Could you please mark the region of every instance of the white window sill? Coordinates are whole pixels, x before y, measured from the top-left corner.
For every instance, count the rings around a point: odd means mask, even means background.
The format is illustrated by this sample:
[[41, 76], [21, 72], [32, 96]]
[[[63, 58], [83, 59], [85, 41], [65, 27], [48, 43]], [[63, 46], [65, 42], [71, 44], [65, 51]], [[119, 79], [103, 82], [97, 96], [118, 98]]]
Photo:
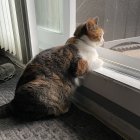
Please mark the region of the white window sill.
[[116, 71], [106, 68], [102, 67], [104, 68], [95, 71], [91, 73], [86, 77], [85, 78], [83, 82], [83, 86], [98, 94], [115, 103], [138, 116], [140, 116], [140, 108], [139, 110], [140, 102], [140, 82], [139, 80], [120, 73]]
[[127, 75], [123, 74], [125, 73], [121, 73], [111, 69], [107, 68], [103, 68], [105, 67], [102, 68], [94, 71], [98, 74], [102, 74], [100, 75], [107, 77], [105, 78], [109, 78], [114, 82], [118, 82], [118, 83], [123, 85], [121, 86], [127, 86], [128, 88], [137, 89], [135, 90], [140, 90], [140, 80], [135, 78], [136, 77], [134, 77]]

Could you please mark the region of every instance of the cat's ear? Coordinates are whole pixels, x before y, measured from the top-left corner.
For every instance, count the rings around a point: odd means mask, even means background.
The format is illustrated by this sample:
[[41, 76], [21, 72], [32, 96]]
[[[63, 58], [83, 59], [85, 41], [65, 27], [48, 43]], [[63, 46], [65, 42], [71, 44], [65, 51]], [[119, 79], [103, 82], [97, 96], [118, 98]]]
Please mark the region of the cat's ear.
[[95, 30], [97, 27], [99, 18], [97, 17], [93, 18], [89, 18], [86, 22], [86, 27], [88, 31], [93, 30]]
[[99, 17], [97, 16], [93, 18], [94, 21], [96, 25], [98, 25], [99, 19]]

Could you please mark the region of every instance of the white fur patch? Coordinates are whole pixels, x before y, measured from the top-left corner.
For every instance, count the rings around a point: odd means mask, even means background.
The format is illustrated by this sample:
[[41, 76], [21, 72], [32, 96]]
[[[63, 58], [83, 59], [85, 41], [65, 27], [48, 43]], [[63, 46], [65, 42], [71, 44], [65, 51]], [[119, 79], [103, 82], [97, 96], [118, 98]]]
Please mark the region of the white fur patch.
[[76, 45], [79, 50], [79, 54], [83, 59], [87, 61], [89, 66], [89, 70], [93, 70], [99, 68], [103, 65], [103, 61], [98, 58], [98, 54], [96, 50], [96, 47], [98, 47], [104, 44], [103, 43], [104, 40], [100, 39], [102, 40], [98, 42], [94, 42], [90, 40], [89, 39], [85, 34], [83, 37], [82, 36], [80, 40], [79, 38], [77, 45]]
[[80, 83], [79, 78], [75, 78], [74, 81], [74, 82], [76, 86], [80, 86]]
[[81, 40], [91, 47], [98, 47], [102, 46], [104, 42], [103, 36], [102, 34], [101, 41], [98, 41], [94, 42], [89, 39], [86, 35], [83, 35], [81, 38]]

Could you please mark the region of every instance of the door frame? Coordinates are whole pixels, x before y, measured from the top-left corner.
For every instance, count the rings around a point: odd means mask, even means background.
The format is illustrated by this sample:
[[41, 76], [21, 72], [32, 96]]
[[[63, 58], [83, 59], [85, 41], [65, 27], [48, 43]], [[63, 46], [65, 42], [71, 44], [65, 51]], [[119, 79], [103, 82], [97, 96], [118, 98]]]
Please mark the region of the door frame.
[[[23, 63], [25, 64], [32, 58], [37, 54], [38, 54], [40, 50], [39, 49], [38, 37], [37, 30], [36, 16], [35, 9], [35, 1], [33, 0], [19, 0], [17, 1], [15, 0], [15, 4], [17, 15], [18, 24], [20, 32], [19, 34], [20, 34], [21, 47], [23, 59]], [[75, 29], [76, 25], [76, 0], [71, 0], [69, 1], [70, 13], [70, 17], [68, 22], [70, 22], [70, 25], [69, 36], [73, 36], [72, 35]]]
[[34, 4], [34, 0], [15, 0], [15, 5], [17, 17], [19, 31], [21, 46], [22, 55], [23, 59], [23, 64], [29, 63], [28, 62], [30, 59], [36, 55], [39, 51], [38, 44], [37, 33], [36, 24], [35, 9]]

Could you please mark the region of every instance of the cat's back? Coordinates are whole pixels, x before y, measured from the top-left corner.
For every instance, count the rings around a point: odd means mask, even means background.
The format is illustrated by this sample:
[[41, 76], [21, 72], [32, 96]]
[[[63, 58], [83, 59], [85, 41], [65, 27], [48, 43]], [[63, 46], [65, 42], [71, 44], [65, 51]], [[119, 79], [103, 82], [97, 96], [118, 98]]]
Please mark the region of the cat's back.
[[71, 61], [76, 54], [77, 56], [78, 51], [77, 47], [75, 45], [71, 44], [66, 44], [66, 45], [54, 47], [50, 49], [45, 50], [39, 53], [31, 62], [31, 64], [38, 64], [36, 63], [41, 64], [46, 63], [47, 60], [47, 62], [51, 61], [52, 64], [54, 60], [55, 62], [57, 58], [58, 60], [61, 56], [61, 60], [65, 59], [65, 61], [69, 61], [67, 60]]
[[69, 70], [70, 65], [74, 58], [78, 56], [78, 50], [75, 45], [69, 44], [68, 45], [60, 46], [45, 50], [39, 53], [33, 60], [28, 63], [21, 77], [20, 78], [18, 83], [17, 86], [18, 87], [24, 84], [32, 81], [41, 77], [46, 77], [47, 80], [51, 79], [53, 76], [54, 75], [62, 79], [67, 77], [66, 76], [69, 74], [68, 68]]

